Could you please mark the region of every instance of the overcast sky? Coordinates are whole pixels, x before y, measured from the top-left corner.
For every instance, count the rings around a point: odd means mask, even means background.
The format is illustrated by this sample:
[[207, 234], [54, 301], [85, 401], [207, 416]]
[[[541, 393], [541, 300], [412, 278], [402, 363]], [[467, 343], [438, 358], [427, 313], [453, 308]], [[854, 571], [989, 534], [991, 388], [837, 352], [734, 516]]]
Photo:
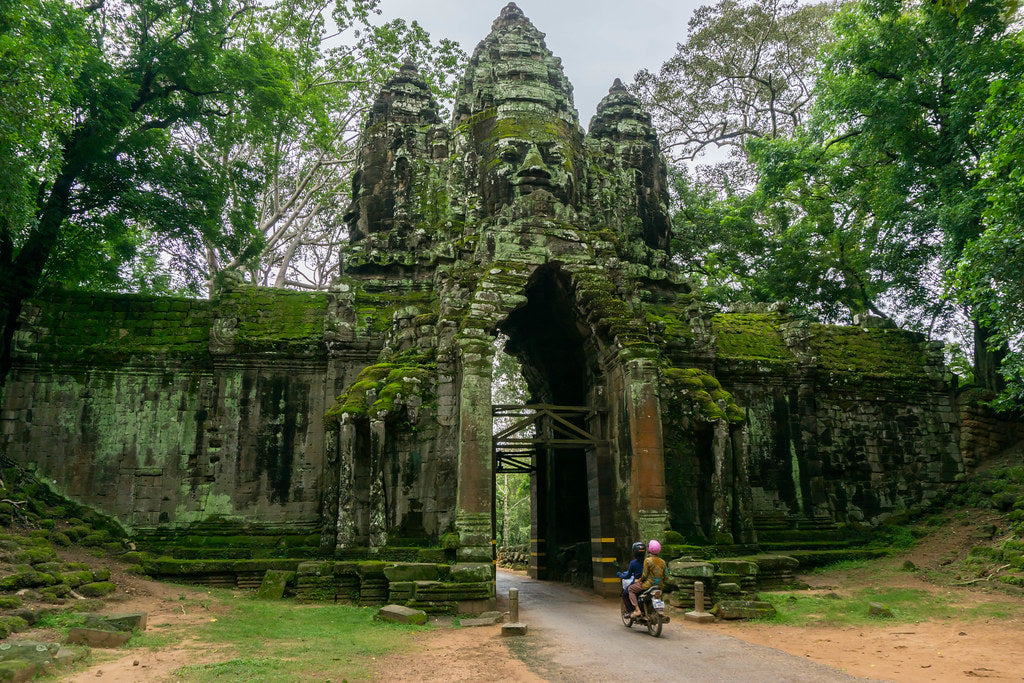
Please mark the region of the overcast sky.
[[[688, 21], [694, 9], [702, 4], [712, 4], [712, 0], [518, 0], [517, 4], [538, 29], [546, 35], [545, 42], [554, 55], [562, 59], [564, 70], [574, 88], [574, 97], [581, 123], [586, 128], [597, 104], [617, 77], [629, 84], [637, 71], [643, 68], [655, 70], [674, 53], [676, 44], [684, 40]], [[468, 55], [488, 33], [492, 23], [509, 0], [381, 0], [385, 18], [401, 17], [419, 22], [435, 39], [450, 38], [460, 43]]]

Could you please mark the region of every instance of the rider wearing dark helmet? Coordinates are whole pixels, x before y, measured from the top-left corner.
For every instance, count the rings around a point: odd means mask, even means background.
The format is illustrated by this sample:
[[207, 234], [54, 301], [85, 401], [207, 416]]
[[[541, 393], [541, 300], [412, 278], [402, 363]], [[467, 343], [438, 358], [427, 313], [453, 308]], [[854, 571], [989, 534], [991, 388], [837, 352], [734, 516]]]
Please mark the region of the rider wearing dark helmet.
[[643, 563], [646, 547], [643, 542], [637, 542], [632, 545], [633, 558], [625, 572], [617, 572], [617, 576], [621, 579], [628, 579], [639, 580], [643, 572]]

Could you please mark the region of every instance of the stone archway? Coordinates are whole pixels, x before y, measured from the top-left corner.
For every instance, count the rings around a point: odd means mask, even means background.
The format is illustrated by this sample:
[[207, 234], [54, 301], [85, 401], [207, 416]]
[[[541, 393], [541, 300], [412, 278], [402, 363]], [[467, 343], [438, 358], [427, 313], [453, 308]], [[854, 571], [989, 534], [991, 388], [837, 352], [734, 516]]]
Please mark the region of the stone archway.
[[644, 359], [624, 355], [621, 344], [602, 333], [605, 310], [600, 306], [588, 271], [559, 262], [532, 267], [521, 264], [492, 267], [469, 308], [477, 314], [465, 330], [477, 330], [476, 337], [463, 336], [460, 391], [459, 504], [456, 520], [461, 539], [460, 559], [477, 563], [491, 558], [493, 499], [490, 494], [493, 471], [490, 391], [492, 354], [491, 333], [500, 330], [509, 336], [509, 352], [519, 358], [533, 398], [539, 402], [582, 408], [573, 419], [579, 429], [599, 437], [597, 445], [537, 453], [533, 491], [533, 572], [537, 576], [592, 584], [597, 590], [615, 592], [615, 563], [636, 536], [660, 536], [667, 524], [656, 368]]

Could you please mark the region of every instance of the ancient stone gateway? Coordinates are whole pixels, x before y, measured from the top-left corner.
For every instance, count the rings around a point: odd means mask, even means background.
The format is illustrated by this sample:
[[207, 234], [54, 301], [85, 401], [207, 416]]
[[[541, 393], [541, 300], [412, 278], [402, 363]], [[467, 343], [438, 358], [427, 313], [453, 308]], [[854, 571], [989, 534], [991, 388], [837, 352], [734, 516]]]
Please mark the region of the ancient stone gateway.
[[[49, 292], [27, 308], [0, 416], [0, 444], [9, 457], [38, 471], [69, 495], [118, 517], [143, 546], [172, 557], [395, 559], [456, 562], [450, 573], [474, 582], [491, 561], [494, 451], [491, 388], [495, 336], [508, 335], [507, 351], [521, 361], [533, 403], [573, 410], [542, 409], [568, 443], [532, 454], [535, 576], [590, 581], [597, 590], [617, 591], [614, 572], [636, 538], [682, 539], [726, 552], [749, 551], [777, 531], [874, 522], [931, 500], [968, 468], [977, 454], [1000, 448], [998, 437], [976, 440], [977, 415], [955, 401], [937, 344], [866, 319], [849, 328], [797, 321], [780, 307], [716, 313], [700, 301], [670, 258], [666, 169], [650, 119], [617, 80], [583, 133], [560, 62], [517, 6], [508, 5], [469, 61], [449, 126], [413, 65], [407, 65], [383, 88], [365, 125], [348, 216], [349, 236], [336, 283], [328, 293], [308, 294], [248, 286], [228, 276], [210, 301], [119, 295]], [[336, 586], [362, 584], [363, 596], [386, 594], [378, 569], [343, 567], [333, 569]], [[469, 601], [484, 593], [427, 586], [420, 591]], [[412, 590], [408, 572], [390, 575], [393, 596]], [[324, 564], [307, 571], [311, 587], [330, 580]]]

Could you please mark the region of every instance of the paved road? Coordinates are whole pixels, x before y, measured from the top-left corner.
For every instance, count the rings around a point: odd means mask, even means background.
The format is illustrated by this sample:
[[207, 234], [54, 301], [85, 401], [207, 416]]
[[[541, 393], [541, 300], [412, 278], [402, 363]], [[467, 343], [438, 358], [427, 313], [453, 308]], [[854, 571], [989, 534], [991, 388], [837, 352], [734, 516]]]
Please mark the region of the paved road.
[[619, 618], [617, 601], [557, 583], [542, 582], [499, 570], [497, 577], [498, 594], [505, 597], [512, 586], [520, 590], [520, 620], [528, 625], [528, 636], [508, 639], [513, 652], [539, 675], [550, 680], [566, 681], [621, 680], [720, 682], [724, 681], [763, 682], [776, 681], [816, 683], [859, 680], [835, 669], [772, 649], [747, 643], [733, 637], [702, 631], [697, 625], [686, 625], [675, 619], [664, 627], [662, 636], [654, 639], [641, 625], [626, 629]]

